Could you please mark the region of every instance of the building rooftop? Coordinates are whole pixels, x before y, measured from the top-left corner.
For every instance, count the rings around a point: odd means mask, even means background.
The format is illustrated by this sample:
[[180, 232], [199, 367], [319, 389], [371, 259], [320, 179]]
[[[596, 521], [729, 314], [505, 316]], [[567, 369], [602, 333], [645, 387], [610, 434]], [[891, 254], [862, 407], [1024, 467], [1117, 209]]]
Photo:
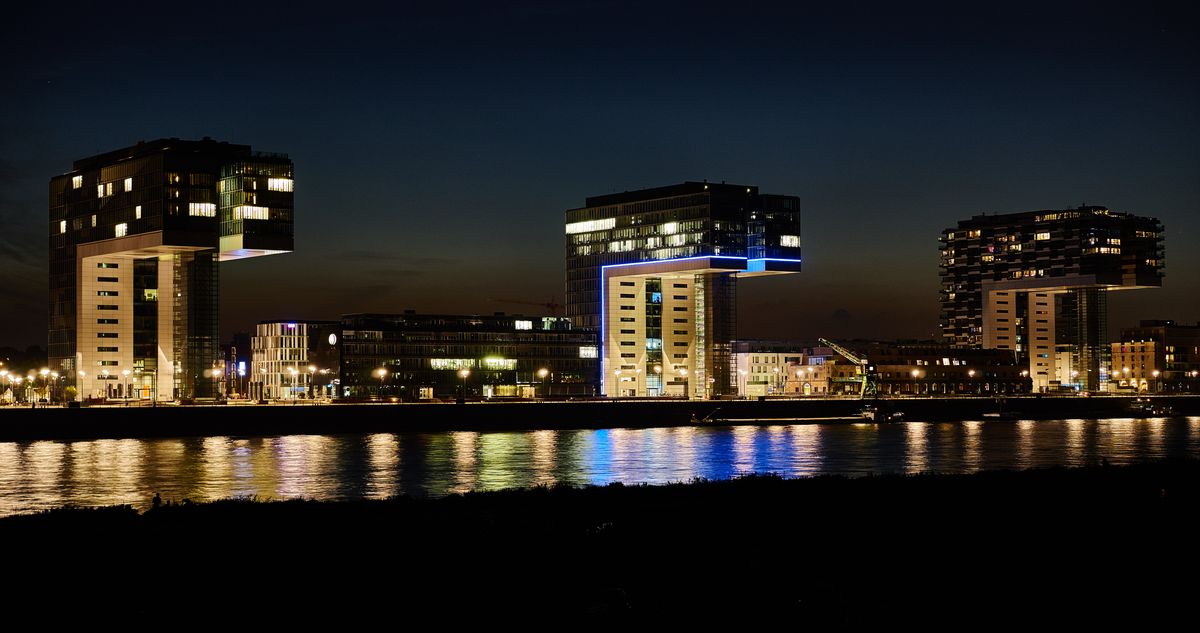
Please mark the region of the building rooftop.
[[585, 201], [586, 207], [602, 206], [699, 193], [707, 191], [717, 191], [729, 193], [738, 192], [748, 193], [752, 195], [758, 194], [758, 188], [754, 186], [720, 183], [686, 181], [685, 183], [588, 197]]

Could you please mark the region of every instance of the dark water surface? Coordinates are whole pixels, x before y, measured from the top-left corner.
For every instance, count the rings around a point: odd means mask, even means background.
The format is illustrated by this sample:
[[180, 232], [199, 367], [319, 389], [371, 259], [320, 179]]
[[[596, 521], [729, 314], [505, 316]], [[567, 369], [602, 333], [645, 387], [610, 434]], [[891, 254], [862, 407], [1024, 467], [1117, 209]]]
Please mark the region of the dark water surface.
[[1168, 457], [1200, 457], [1200, 417], [1179, 418], [927, 423], [798, 425], [648, 429], [283, 436], [247, 438], [227, 437], [133, 440], [46, 441], [0, 444], [0, 516], [66, 505], [130, 504], [144, 509], [156, 490], [167, 500], [210, 500], [230, 497], [343, 499], [382, 498], [400, 494], [425, 496], [546, 484], [662, 483], [770, 472], [786, 476], [936, 471], [962, 473], [984, 470], [1095, 464], [1104, 458], [1114, 465]]

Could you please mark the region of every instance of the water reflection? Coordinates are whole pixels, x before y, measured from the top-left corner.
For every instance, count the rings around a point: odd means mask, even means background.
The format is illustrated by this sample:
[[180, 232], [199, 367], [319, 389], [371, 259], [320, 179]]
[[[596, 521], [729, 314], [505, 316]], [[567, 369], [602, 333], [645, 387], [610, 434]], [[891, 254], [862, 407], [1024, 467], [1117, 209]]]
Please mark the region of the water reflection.
[[1200, 418], [1178, 418], [989, 422], [769, 426], [765, 427], [703, 427], [486, 433], [380, 434], [356, 436], [306, 436], [0, 443], [0, 516], [69, 504], [84, 505], [130, 504], [143, 509], [156, 491], [168, 500], [208, 500], [228, 497], [349, 499], [390, 497], [398, 494], [439, 495], [473, 490], [560, 484], [661, 483], [769, 472], [789, 477], [834, 473], [854, 476], [882, 472], [970, 472], [989, 469], [1095, 464], [1105, 459], [1114, 465], [1172, 456], [1200, 457]]

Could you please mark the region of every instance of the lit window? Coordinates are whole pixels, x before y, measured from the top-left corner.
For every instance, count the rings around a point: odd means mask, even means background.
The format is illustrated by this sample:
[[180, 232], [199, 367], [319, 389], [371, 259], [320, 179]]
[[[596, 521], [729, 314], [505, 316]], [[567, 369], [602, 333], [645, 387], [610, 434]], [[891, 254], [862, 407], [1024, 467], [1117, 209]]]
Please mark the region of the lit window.
[[77, 189], [81, 188], [83, 183], [83, 176], [80, 175], [72, 177], [72, 188]]
[[264, 220], [269, 219], [269, 207], [243, 205], [234, 208], [234, 219], [245, 219]]
[[97, 192], [98, 198], [103, 198], [104, 196], [104, 185], [102, 184], [98, 184], [97, 187]]
[[532, 320], [515, 320], [515, 330], [532, 330]]
[[124, 192], [131, 192], [133, 188], [133, 178], [124, 178]]
[[61, 220], [59, 224], [60, 233], [64, 233], [66, 232], [67, 224], [65, 220]]
[[189, 203], [189, 216], [206, 217], [215, 217], [216, 213], [216, 205], [213, 203]]
[[971, 238], [976, 238], [980, 237], [982, 231], [978, 230], [969, 230], [968, 233], [968, 237]]
[[598, 348], [595, 346], [581, 346], [579, 349], [579, 358], [588, 358], [593, 359], [598, 358]]
[[120, 223], [115, 226], [115, 237], [123, 237], [127, 235], [128, 223]]
[[615, 228], [615, 218], [609, 218], [607, 219], [586, 221], [580, 222], [570, 223], [566, 225], [566, 234], [572, 234]]
[[142, 215], [142, 209], [141, 205], [137, 205], [135, 208], [135, 219], [141, 219]]
[[91, 227], [94, 228], [97, 226], [97, 215], [93, 214], [92, 216], [91, 214]]
[[1050, 232], [1042, 232], [1035, 235], [1035, 240], [1041, 241], [1050, 239]]
[[662, 225], [662, 233], [668, 235], [674, 234], [678, 232], [678, 222], [668, 222]]
[[286, 178], [268, 178], [268, 188], [270, 191], [289, 192], [293, 192], [294, 182], [292, 179]]
[[105, 195], [109, 196], [113, 195], [113, 183], [109, 182], [110, 183], [106, 183], [105, 187], [106, 191], [105, 190]]
[[795, 235], [780, 235], [780, 245], [784, 247], [800, 247], [799, 236]]

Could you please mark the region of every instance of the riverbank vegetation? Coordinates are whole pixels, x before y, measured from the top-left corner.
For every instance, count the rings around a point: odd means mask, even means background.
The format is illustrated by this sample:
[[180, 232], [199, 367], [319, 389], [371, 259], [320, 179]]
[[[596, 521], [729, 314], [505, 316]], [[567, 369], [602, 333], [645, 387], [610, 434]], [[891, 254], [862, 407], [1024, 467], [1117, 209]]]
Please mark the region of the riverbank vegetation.
[[21, 559], [29, 599], [44, 597], [35, 588], [49, 587], [64, 606], [146, 614], [170, 612], [180, 604], [209, 604], [222, 612], [267, 617], [267, 605], [293, 605], [280, 618], [315, 613], [351, 618], [404, 613], [474, 618], [556, 616], [610, 619], [738, 617], [748, 622], [778, 616], [820, 627], [945, 623], [971, 629], [997, 624], [1164, 623], [1186, 606], [1185, 591], [1196, 561], [1192, 513], [1200, 499], [1200, 461], [1186, 460], [1132, 465], [951, 475], [890, 475], [854, 479], [832, 476], [790, 480], [767, 476], [655, 486], [556, 487], [456, 495], [443, 498], [345, 502], [234, 500], [199, 503], [172, 501], [141, 514], [130, 507], [68, 508], [0, 520], [0, 540]]

